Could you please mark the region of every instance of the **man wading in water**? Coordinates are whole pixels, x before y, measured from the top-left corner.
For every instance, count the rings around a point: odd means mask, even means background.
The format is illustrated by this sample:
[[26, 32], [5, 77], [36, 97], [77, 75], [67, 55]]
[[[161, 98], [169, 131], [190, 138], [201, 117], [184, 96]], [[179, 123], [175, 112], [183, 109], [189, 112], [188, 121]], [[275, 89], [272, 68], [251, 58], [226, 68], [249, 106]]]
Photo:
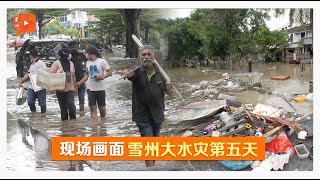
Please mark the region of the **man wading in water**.
[[[160, 136], [160, 132], [161, 126], [164, 120], [164, 111], [165, 107], [164, 100], [165, 93], [172, 94], [167, 90], [171, 89], [171, 84], [167, 83], [166, 81], [160, 73], [155, 67], [154, 62], [154, 49], [151, 45], [146, 45], [140, 48], [140, 61], [142, 65], [137, 70], [133, 71], [126, 69], [122, 71], [122, 75], [126, 78], [132, 82], [132, 120], [135, 121], [140, 133], [141, 137], [155, 137]], [[155, 162], [154, 160], [146, 160], [145, 163], [148, 168], [154, 166]]]

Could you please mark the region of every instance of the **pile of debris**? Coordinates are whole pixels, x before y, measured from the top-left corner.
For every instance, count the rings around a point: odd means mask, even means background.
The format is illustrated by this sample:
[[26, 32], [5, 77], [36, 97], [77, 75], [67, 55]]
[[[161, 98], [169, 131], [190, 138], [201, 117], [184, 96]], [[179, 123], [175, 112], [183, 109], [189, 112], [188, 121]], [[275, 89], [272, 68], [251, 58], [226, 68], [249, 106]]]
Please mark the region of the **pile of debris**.
[[271, 84], [261, 78], [263, 74], [259, 73], [246, 73], [236, 74], [231, 77], [225, 72], [220, 79], [212, 81], [202, 81], [197, 84], [186, 84], [187, 88], [187, 93], [190, 93], [192, 98], [195, 100], [214, 99], [218, 99], [218, 94], [221, 92], [241, 92], [247, 90], [256, 90], [260, 93], [265, 93], [272, 94], [274, 89], [270, 88]]
[[220, 110], [216, 109], [214, 114], [208, 118], [206, 122], [195, 126], [186, 128], [180, 132], [181, 136], [206, 137], [242, 137], [253, 136], [264, 137], [266, 141], [266, 159], [263, 161], [219, 161], [219, 162], [232, 170], [239, 170], [244, 169], [250, 166], [256, 171], [266, 171], [283, 169], [283, 166], [288, 163], [290, 158], [296, 153], [300, 159], [307, 158], [311, 156], [309, 151], [302, 143], [295, 145], [291, 143], [288, 137], [294, 134], [302, 141], [304, 139], [312, 136], [312, 119], [313, 119], [312, 114], [307, 116], [285, 111], [284, 109], [278, 108], [260, 103], [255, 106], [251, 104], [241, 104], [241, 107], [228, 104], [223, 107], [219, 106]]
[[[303, 115], [296, 112], [290, 101], [300, 102], [309, 101], [313, 101], [313, 93], [303, 94], [293, 94], [291, 98], [287, 98], [282, 94], [288, 104], [292, 107], [294, 111], [289, 111], [282, 107], [276, 107], [269, 105], [259, 103], [254, 105], [239, 102], [237, 97], [221, 93], [222, 92], [241, 92], [245, 90], [256, 90], [261, 93], [274, 94], [271, 85], [263, 81], [261, 73], [245, 73], [237, 74], [231, 77], [226, 73], [219, 79], [212, 81], [202, 81], [197, 84], [187, 84], [189, 88], [183, 87], [184, 95], [189, 94], [187, 100], [193, 103], [179, 107], [180, 111], [173, 109], [168, 110], [166, 116], [167, 122], [171, 125], [180, 127], [181, 131], [177, 134], [186, 137], [190, 136], [197, 137], [245, 137], [252, 136], [265, 137], [266, 147], [266, 157], [265, 161], [218, 161], [232, 170], [239, 170], [244, 169], [250, 166], [256, 171], [266, 171], [283, 169], [284, 165], [288, 163], [291, 157], [296, 153], [300, 159], [308, 158], [312, 159], [312, 149], [308, 150], [302, 142], [305, 139], [313, 136], [313, 114]], [[300, 142], [298, 144], [290, 142], [289, 138], [298, 138]]]

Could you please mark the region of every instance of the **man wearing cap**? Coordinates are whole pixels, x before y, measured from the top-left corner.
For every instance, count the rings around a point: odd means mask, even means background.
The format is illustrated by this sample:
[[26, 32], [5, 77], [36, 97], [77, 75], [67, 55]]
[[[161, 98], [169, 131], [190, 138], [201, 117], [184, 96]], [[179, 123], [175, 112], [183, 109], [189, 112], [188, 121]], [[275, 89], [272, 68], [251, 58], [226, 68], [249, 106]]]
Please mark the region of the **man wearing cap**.
[[105, 59], [102, 59], [100, 54], [98, 51], [98, 49], [93, 46], [89, 46], [86, 50], [86, 56], [89, 61], [86, 64], [86, 73], [84, 77], [77, 84], [79, 88], [85, 81], [87, 90], [89, 104], [92, 118], [95, 119], [97, 118], [97, 104], [100, 114], [101, 118], [104, 118], [106, 115], [106, 110], [105, 105], [106, 107], [105, 98], [105, 91], [104, 84], [103, 80], [108, 77], [112, 75], [112, 70]]
[[[35, 103], [36, 99], [38, 99], [39, 106], [41, 107], [41, 113], [46, 113], [46, 90], [44, 89], [40, 90], [35, 92], [31, 83], [29, 83], [28, 92], [28, 99], [27, 97], [28, 104], [30, 108], [31, 112], [36, 112], [36, 108]], [[39, 58], [38, 51], [34, 49], [33, 49], [31, 50], [30, 51], [30, 56], [29, 56], [31, 63], [30, 67], [28, 71], [24, 76], [19, 83], [19, 87], [22, 87], [22, 84], [30, 79], [29, 75], [37, 73], [37, 71], [38, 69], [47, 68], [46, 64], [42, 61]]]

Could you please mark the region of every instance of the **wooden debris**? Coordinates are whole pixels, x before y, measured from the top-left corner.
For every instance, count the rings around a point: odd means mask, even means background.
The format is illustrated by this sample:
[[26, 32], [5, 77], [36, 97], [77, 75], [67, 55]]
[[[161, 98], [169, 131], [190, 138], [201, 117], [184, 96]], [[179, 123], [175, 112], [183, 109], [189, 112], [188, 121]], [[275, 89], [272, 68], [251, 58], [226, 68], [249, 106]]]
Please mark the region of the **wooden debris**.
[[237, 125], [228, 129], [223, 132], [222, 131], [220, 136], [222, 137], [225, 136], [231, 136], [244, 130], [246, 130], [246, 127], [243, 126], [243, 124], [238, 124], [240, 125]]
[[278, 135], [272, 135], [274, 136], [269, 136], [265, 138], [265, 143], [268, 143], [275, 139]]
[[286, 125], [283, 125], [276, 127], [268, 132], [264, 134], [263, 133], [263, 137], [268, 138], [266, 137], [271, 137], [275, 134], [280, 132], [278, 131], [284, 130]]
[[230, 136], [240, 132], [246, 129], [243, 125], [246, 121], [246, 119], [241, 119], [243, 120], [237, 121], [237, 122], [230, 125], [224, 127], [219, 130], [220, 132], [220, 136]]
[[257, 128], [262, 126], [260, 122], [257, 121], [252, 118], [252, 115], [248, 109], [246, 105], [246, 104], [241, 105], [243, 106], [245, 112], [248, 116], [249, 120], [253, 123], [256, 128], [257, 126]]
[[294, 130], [296, 134], [301, 131], [307, 131], [307, 127], [304, 126], [296, 122], [291, 121], [281, 118], [270, 117], [266, 116], [261, 116], [265, 119], [269, 121], [278, 123], [284, 125], [286, 125], [294, 129]]

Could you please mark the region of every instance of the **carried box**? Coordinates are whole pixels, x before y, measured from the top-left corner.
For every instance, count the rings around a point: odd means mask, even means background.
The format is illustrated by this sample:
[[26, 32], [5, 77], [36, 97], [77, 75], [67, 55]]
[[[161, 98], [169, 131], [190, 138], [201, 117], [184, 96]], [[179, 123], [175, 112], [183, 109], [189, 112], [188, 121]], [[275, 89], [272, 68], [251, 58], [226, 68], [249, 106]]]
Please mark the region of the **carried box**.
[[65, 88], [66, 75], [63, 71], [63, 73], [50, 73], [50, 68], [47, 68], [43, 69], [38, 69], [37, 74], [37, 86], [39, 86], [49, 91], [58, 90], [64, 90]]

